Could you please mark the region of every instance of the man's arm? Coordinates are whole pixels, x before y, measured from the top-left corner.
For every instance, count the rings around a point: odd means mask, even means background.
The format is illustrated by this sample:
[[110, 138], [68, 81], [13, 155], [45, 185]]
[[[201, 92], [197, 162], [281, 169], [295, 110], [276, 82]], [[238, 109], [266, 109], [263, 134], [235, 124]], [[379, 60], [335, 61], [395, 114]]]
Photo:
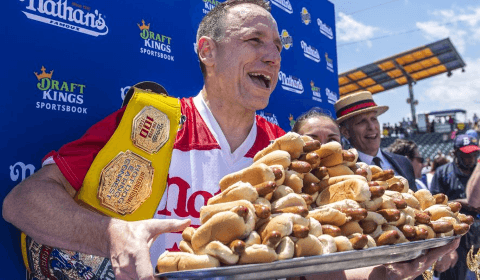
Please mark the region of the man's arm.
[[480, 165], [478, 162], [467, 184], [466, 189], [467, 204], [471, 206], [476, 208], [480, 208]]
[[149, 247], [160, 233], [183, 230], [189, 224], [189, 220], [182, 221], [164, 220], [147, 220], [135, 222], [127, 222], [97, 214], [82, 207], [77, 204], [67, 190], [72, 188], [56, 165], [52, 164], [44, 167], [12, 189], [3, 202], [2, 214], [5, 220], [11, 223], [40, 243], [51, 246], [110, 258], [117, 278], [122, 279], [129, 277], [144, 279], [153, 279], [153, 269], [150, 262]]

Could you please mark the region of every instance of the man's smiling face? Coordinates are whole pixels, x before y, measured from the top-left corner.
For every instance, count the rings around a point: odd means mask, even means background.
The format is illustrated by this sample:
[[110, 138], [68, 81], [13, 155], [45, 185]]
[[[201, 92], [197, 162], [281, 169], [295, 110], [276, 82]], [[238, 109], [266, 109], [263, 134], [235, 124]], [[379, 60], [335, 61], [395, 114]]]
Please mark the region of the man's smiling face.
[[369, 112], [357, 115], [345, 121], [345, 123], [342, 127], [342, 134], [349, 140], [353, 147], [364, 153], [372, 156], [376, 155], [380, 146], [380, 126], [377, 117], [377, 113], [378, 112], [374, 111]]
[[225, 33], [223, 37], [217, 44], [218, 50], [215, 59], [215, 78], [216, 82], [224, 92], [224, 100], [239, 103], [248, 110], [257, 110], [265, 108], [278, 80], [278, 73], [280, 69], [280, 54], [282, 47], [276, 23], [271, 14], [262, 8], [252, 4], [241, 4], [230, 9], [224, 21], [225, 27]]

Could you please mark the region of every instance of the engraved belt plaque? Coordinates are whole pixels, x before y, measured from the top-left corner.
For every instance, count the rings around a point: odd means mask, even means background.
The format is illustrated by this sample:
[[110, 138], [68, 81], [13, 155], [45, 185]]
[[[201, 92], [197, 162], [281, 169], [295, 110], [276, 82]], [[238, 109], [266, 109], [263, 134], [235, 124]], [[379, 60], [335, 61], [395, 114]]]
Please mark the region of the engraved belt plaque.
[[133, 123], [131, 139], [134, 145], [150, 154], [157, 153], [163, 145], [167, 142], [169, 138], [170, 123], [166, 114], [151, 106], [146, 106], [134, 117]]
[[154, 173], [154, 169], [151, 165], [150, 161], [128, 150], [125, 152], [121, 152], [109, 163], [103, 169], [100, 176], [100, 184], [97, 195], [101, 205], [121, 215], [131, 214], [146, 201], [152, 192], [152, 186]]

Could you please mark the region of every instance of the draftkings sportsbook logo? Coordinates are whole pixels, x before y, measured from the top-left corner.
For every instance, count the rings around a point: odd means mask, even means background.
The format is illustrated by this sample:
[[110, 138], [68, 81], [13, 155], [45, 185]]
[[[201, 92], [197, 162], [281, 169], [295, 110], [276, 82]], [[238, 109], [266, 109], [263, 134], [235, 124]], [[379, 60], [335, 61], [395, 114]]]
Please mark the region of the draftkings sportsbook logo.
[[310, 83], [311, 88], [312, 92], [312, 100], [319, 101], [317, 102], [322, 102], [321, 93], [321, 89], [318, 87], [316, 87], [313, 81], [313, 79]]
[[299, 78], [294, 77], [290, 75], [288, 76], [284, 73], [281, 70], [278, 74], [279, 81], [283, 82], [282, 83], [282, 88], [285, 90], [300, 94], [304, 93], [304, 88], [302, 82]]
[[337, 93], [336, 93], [332, 91], [328, 88], [326, 88], [326, 94], [328, 99], [328, 103], [333, 104], [337, 103], [338, 97]]
[[290, 14], [294, 13], [293, 12], [292, 6], [289, 0], [271, 0], [272, 4], [278, 7], [286, 12]]
[[52, 79], [54, 69], [47, 73], [46, 69], [43, 65], [40, 73], [34, 72], [38, 82], [36, 88], [42, 92], [42, 101], [36, 102], [36, 109], [42, 109], [72, 113], [87, 114], [87, 108], [77, 105], [82, 105], [84, 102], [84, 93], [86, 86], [82, 84], [56, 80]]
[[283, 46], [286, 50], [291, 49], [289, 48], [293, 46], [293, 39], [289, 34], [287, 30], [283, 29], [281, 33], [281, 39], [280, 37]]
[[302, 21], [305, 25], [309, 25], [311, 21], [311, 16], [307, 9], [304, 7], [302, 7], [301, 13], [301, 17]]
[[302, 39], [301, 44], [301, 46], [304, 52], [304, 56], [318, 63], [321, 60], [320, 57], [318, 50], [314, 47], [309, 45], [305, 42]]
[[167, 36], [150, 30], [150, 23], [146, 24], [142, 18], [142, 24], [137, 23], [140, 30], [139, 36], [144, 40], [144, 44], [140, 49], [140, 53], [152, 56], [171, 61], [174, 61], [174, 57], [175, 56], [171, 55], [172, 49], [171, 42], [172, 44], [172, 38]]
[[[73, 2], [69, 5], [67, 0], [60, 0], [56, 1], [50, 0], [28, 0], [28, 4], [25, 11], [22, 11], [27, 17], [29, 19], [48, 24], [97, 37], [100, 35], [105, 35], [109, 32], [103, 15], [98, 10], [94, 10], [90, 7]], [[20, 2], [25, 2], [25, 0], [20, 0]]]
[[263, 111], [261, 111], [257, 114], [260, 116], [266, 119], [267, 121], [276, 125], [279, 125], [277, 117], [272, 113], [266, 113]]
[[214, 0], [202, 0], [204, 3], [203, 13], [206, 14], [210, 12], [215, 6], [221, 3], [221, 2]]
[[319, 25], [320, 33], [326, 36], [327, 38], [332, 39], [334, 38], [333, 32], [332, 28], [328, 26], [328, 25], [324, 23], [318, 17], [317, 19], [317, 24]]
[[333, 60], [328, 57], [328, 53], [326, 51], [325, 55], [326, 61], [326, 66], [327, 70], [328, 70], [333, 73], [334, 71]]

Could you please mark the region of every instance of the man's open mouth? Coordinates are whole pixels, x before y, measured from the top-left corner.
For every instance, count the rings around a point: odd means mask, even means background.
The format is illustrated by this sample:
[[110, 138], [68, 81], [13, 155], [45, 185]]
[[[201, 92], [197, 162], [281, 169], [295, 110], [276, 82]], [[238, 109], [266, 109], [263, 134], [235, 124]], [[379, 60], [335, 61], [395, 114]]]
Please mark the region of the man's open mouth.
[[270, 88], [271, 82], [271, 77], [267, 75], [261, 74], [262, 73], [250, 72], [252, 73], [248, 73], [248, 74], [254, 83], [261, 87], [266, 88]]

